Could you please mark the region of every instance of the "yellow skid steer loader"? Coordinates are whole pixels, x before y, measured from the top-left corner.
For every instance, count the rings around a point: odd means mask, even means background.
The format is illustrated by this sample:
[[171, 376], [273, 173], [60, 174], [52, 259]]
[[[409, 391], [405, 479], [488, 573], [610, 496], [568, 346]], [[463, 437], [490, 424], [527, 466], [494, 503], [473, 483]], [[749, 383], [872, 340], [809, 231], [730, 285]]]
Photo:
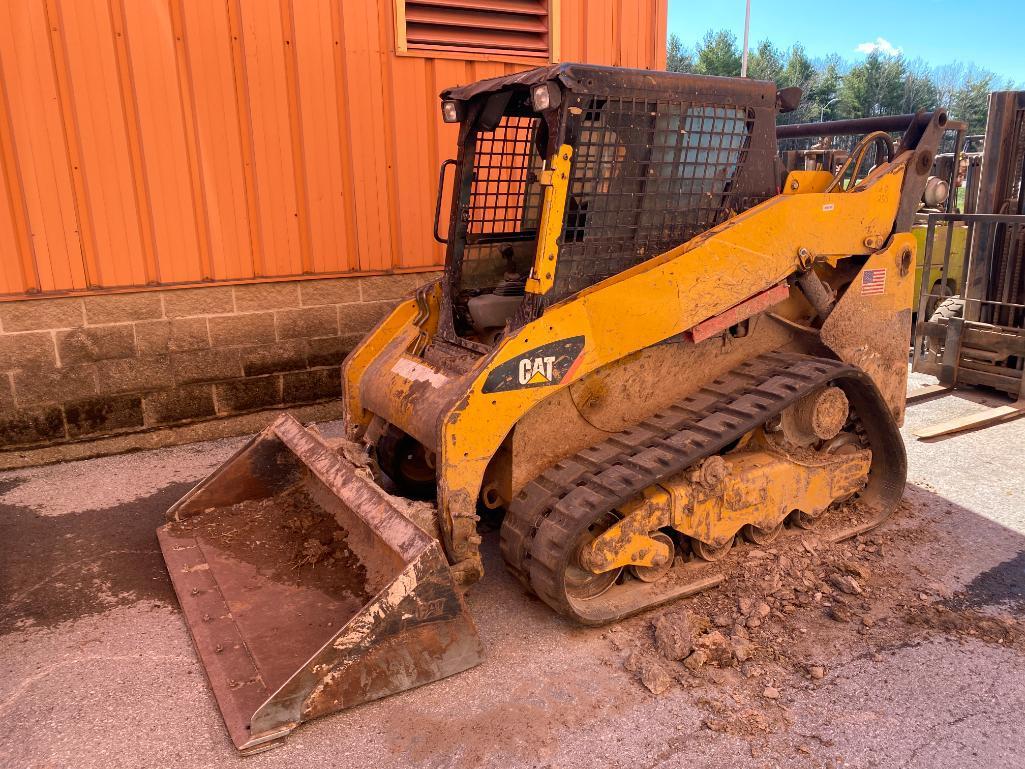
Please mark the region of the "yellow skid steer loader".
[[[561, 64], [450, 89], [442, 94], [442, 118], [459, 125], [458, 156], [441, 167], [454, 173], [448, 228], [445, 273], [381, 321], [343, 363], [345, 440], [332, 440], [284, 415], [172, 508], [158, 535], [173, 583], [232, 739], [245, 752], [270, 747], [304, 720], [433, 681], [478, 664], [484, 654], [460, 588], [483, 577], [477, 523], [485, 509], [502, 512], [501, 550], [511, 572], [554, 610], [583, 625], [604, 624], [717, 584], [735, 541], [770, 542], [788, 525], [813, 528], [836, 540], [875, 527], [893, 511], [904, 488], [906, 464], [898, 427], [903, 417], [915, 255], [911, 226], [946, 120], [944, 111], [843, 124], [843, 132], [862, 136], [839, 167], [785, 172], [778, 152], [776, 116], [795, 107], [800, 94], [758, 81]], [[780, 128], [780, 138], [840, 133], [837, 124]]]

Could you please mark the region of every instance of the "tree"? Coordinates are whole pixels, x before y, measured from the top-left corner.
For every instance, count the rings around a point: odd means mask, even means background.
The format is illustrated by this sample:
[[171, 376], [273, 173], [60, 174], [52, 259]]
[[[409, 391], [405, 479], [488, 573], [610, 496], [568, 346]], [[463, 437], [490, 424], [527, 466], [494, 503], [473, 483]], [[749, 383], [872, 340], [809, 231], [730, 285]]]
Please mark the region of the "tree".
[[674, 33], [669, 36], [667, 46], [667, 71], [674, 72], [694, 72], [694, 61], [693, 56], [689, 50], [683, 47], [682, 43], [678, 35]]
[[780, 86], [784, 70], [781, 52], [767, 39], [758, 44], [757, 48], [749, 54], [748, 77], [759, 80], [775, 81]]
[[802, 46], [795, 44], [790, 50], [783, 73], [782, 84], [786, 87], [799, 87], [805, 92], [809, 91], [816, 78], [817, 74], [814, 66], [805, 54]]
[[[994, 73], [960, 62], [934, 67], [919, 59], [909, 61], [900, 54], [890, 55], [875, 50], [854, 66], [835, 54], [813, 63], [799, 43], [784, 52], [768, 40], [762, 40], [749, 54], [748, 77], [775, 82], [778, 88], [798, 86], [804, 93], [798, 110], [778, 117], [781, 123], [817, 121], [821, 117], [827, 120], [908, 113], [947, 106], [952, 118], [966, 121], [969, 133], [981, 133], [985, 128], [989, 91], [999, 88], [1013, 90], [1015, 83], [998, 81]], [[726, 30], [708, 30], [692, 53], [674, 33], [667, 41], [667, 70], [725, 76], [740, 76], [741, 54], [736, 37]]]
[[816, 87], [819, 77], [814, 65], [808, 58], [799, 44], [795, 44], [788, 52], [786, 64], [783, 71], [780, 83], [780, 87], [799, 87], [802, 92], [802, 101], [796, 110], [786, 115], [781, 116], [780, 123], [810, 122], [818, 120], [821, 112], [819, 105], [809, 97]]
[[804, 101], [816, 121], [820, 119], [829, 120], [837, 119], [840, 114], [840, 107], [838, 103], [839, 92], [842, 79], [841, 72], [841, 62], [838, 57], [834, 55], [826, 63], [805, 95]]
[[741, 65], [741, 56], [736, 37], [725, 29], [715, 33], [710, 30], [698, 45], [696, 53], [695, 71], [700, 74], [736, 77], [740, 75]]
[[884, 56], [878, 52], [871, 52], [866, 58], [865, 62], [852, 68], [842, 80], [839, 92], [842, 111], [846, 117], [876, 116], [900, 113], [904, 94], [905, 66], [901, 58]]
[[965, 121], [968, 125], [968, 134], [975, 134], [983, 133], [986, 126], [989, 93], [992, 89], [995, 76], [991, 73], [982, 73], [978, 75], [969, 74], [965, 77], [961, 84], [952, 95], [948, 104], [952, 118]]
[[938, 89], [933, 79], [931, 70], [926, 63], [919, 59], [912, 62], [906, 62], [902, 102], [900, 111], [904, 113], [916, 112], [921, 109], [933, 109], [939, 104]]

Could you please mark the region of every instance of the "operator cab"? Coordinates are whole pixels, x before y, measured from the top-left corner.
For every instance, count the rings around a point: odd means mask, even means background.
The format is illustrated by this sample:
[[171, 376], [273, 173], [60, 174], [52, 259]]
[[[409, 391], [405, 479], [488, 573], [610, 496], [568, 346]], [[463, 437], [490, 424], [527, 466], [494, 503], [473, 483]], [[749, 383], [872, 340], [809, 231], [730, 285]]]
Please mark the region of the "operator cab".
[[446, 265], [436, 341], [482, 355], [504, 335], [539, 317], [547, 307], [680, 244], [777, 193], [775, 120], [778, 109], [776, 86], [767, 82], [561, 63], [442, 92], [443, 118], [460, 126], [458, 150], [455, 169], [446, 243]]

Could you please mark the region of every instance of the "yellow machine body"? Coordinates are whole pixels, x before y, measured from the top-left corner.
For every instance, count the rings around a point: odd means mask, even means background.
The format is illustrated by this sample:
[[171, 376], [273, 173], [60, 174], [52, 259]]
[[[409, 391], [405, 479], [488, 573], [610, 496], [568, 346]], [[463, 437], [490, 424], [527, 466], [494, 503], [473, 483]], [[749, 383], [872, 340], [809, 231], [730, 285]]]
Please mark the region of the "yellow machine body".
[[[535, 407], [587, 377], [611, 366], [631, 366], [631, 356], [681, 334], [778, 285], [800, 267], [801, 251], [813, 254], [823, 275], [840, 276], [847, 261], [868, 257], [861, 269], [843, 279], [859, 284], [865, 270], [884, 269], [888, 277], [882, 292], [866, 296], [858, 292], [844, 294], [821, 332], [822, 340], [842, 358], [864, 366], [884, 394], [895, 418], [901, 421], [906, 383], [906, 350], [913, 290], [914, 237], [906, 232], [890, 236], [900, 199], [905, 166], [913, 152], [870, 177], [854, 192], [802, 191], [801, 172], [794, 172], [785, 187], [795, 191], [766, 201], [693, 240], [549, 308], [543, 316], [502, 341], [472, 369], [456, 377], [406, 353], [422, 329], [414, 324], [417, 305], [413, 299], [397, 307], [351, 354], [344, 367], [346, 417], [354, 433], [366, 429], [375, 415], [398, 427], [437, 453], [438, 507], [447, 550], [453, 563], [465, 562], [470, 574], [480, 574], [475, 508], [490, 465], [517, 424]], [[483, 392], [489, 375], [505, 363], [531, 360], [531, 350], [569, 338], [586, 340], [568, 375], [546, 386], [495, 393]], [[796, 288], [778, 310], [800, 319], [808, 308]], [[723, 340], [713, 338], [704, 343], [704, 358], [718, 358]], [[703, 382], [704, 363], [681, 375]], [[572, 453], [575, 444], [559, 435], [566, 454]], [[438, 291], [426, 296], [436, 314]]]

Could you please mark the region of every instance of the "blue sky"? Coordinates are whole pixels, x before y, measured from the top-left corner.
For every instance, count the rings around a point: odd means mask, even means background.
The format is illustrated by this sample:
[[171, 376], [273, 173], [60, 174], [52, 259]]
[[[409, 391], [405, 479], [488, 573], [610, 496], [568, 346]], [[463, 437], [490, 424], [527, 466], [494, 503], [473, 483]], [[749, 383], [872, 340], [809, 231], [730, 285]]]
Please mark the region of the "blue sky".
[[[1000, 76], [1025, 85], [1025, 0], [857, 0], [832, 4], [817, 0], [752, 0], [751, 47], [767, 37], [784, 50], [799, 41], [813, 59], [835, 52], [852, 61], [863, 59], [866, 45], [879, 45], [886, 49], [900, 49], [908, 59], [920, 58], [932, 65], [943, 65], [954, 61], [971, 62]], [[745, 0], [669, 0], [668, 31], [679, 35], [685, 46], [690, 47], [708, 30], [726, 28], [742, 40]]]

